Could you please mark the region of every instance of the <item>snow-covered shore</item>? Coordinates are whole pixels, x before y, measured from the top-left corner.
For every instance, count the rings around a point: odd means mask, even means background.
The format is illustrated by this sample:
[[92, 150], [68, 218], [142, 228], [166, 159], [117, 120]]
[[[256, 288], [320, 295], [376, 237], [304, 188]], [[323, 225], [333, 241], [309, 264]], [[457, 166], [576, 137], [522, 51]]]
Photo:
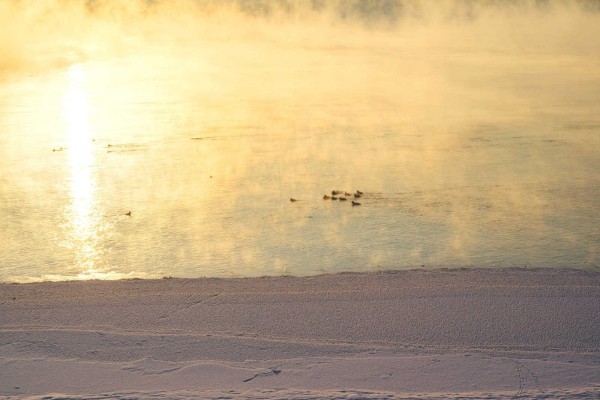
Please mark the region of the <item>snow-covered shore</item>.
[[66, 282], [0, 285], [0, 396], [42, 398], [288, 398], [307, 399], [330, 398], [598, 398], [600, 394], [600, 273], [592, 271], [542, 269], [463, 269], [327, 275], [301, 278], [290, 277], [231, 279], [180, 279]]

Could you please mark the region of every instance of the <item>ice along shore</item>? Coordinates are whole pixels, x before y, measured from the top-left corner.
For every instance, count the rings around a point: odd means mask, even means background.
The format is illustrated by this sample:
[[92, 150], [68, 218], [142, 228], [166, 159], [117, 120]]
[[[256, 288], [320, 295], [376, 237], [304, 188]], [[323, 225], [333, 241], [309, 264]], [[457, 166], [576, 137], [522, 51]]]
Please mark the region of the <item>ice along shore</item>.
[[600, 272], [562, 269], [464, 269], [456, 270], [422, 270], [295, 277], [224, 279], [179, 279], [0, 284], [0, 395], [9, 398], [274, 398], [510, 398], [598, 398], [600, 394]]

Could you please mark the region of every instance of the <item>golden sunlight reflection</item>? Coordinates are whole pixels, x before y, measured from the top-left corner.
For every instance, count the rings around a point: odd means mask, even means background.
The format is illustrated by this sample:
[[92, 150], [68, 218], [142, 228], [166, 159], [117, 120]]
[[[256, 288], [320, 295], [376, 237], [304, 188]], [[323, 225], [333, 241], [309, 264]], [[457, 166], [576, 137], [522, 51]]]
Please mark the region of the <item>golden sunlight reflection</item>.
[[[590, 10], [585, 0], [568, 5], [559, 0], [484, 2], [422, 0], [381, 2], [309, 1], [65, 1], [49, 0], [34, 2], [0, 0], [0, 95], [0, 281], [221, 276], [306, 275], [337, 272], [431, 267], [554, 267], [599, 268], [600, 126], [600, 42], [588, 39], [600, 36], [600, 9]], [[322, 200], [331, 190], [364, 191], [360, 208], [344, 202]]]
[[68, 165], [70, 173], [70, 203], [66, 209], [67, 229], [68, 233], [65, 246], [75, 253], [75, 269], [79, 279], [91, 279], [104, 277], [105, 273], [97, 270], [97, 261], [100, 257], [99, 243], [101, 231], [101, 222], [96, 195], [97, 185], [94, 173], [94, 157], [92, 145], [92, 130], [89, 122], [90, 110], [86, 88], [86, 72], [83, 64], [77, 64], [70, 67], [67, 71], [67, 85], [62, 104], [63, 116], [67, 130], [67, 137]]

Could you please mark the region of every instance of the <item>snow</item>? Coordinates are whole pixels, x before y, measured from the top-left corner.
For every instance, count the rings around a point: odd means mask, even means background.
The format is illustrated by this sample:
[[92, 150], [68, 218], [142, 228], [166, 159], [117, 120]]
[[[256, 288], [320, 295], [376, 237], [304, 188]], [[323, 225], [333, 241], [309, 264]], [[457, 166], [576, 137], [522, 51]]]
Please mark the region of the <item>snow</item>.
[[600, 273], [592, 271], [540, 269], [462, 269], [458, 270], [422, 270], [295, 277], [224, 279], [182, 279], [58, 282], [0, 285], [0, 395], [9, 398], [154, 398], [368, 399], [373, 398], [600, 398]]

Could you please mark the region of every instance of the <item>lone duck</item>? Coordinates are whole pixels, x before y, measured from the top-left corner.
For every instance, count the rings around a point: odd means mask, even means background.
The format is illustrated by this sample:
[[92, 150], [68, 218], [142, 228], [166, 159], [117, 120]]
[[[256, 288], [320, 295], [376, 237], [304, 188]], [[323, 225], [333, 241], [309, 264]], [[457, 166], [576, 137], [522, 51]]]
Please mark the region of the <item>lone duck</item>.
[[290, 198], [290, 202], [296, 202], [297, 200], [298, 199]]
[[352, 202], [352, 206], [360, 206], [361, 204], [361, 203], [353, 201]]
[[133, 215], [132, 214], [132, 213], [133, 212], [129, 211], [124, 215], [129, 216]]

